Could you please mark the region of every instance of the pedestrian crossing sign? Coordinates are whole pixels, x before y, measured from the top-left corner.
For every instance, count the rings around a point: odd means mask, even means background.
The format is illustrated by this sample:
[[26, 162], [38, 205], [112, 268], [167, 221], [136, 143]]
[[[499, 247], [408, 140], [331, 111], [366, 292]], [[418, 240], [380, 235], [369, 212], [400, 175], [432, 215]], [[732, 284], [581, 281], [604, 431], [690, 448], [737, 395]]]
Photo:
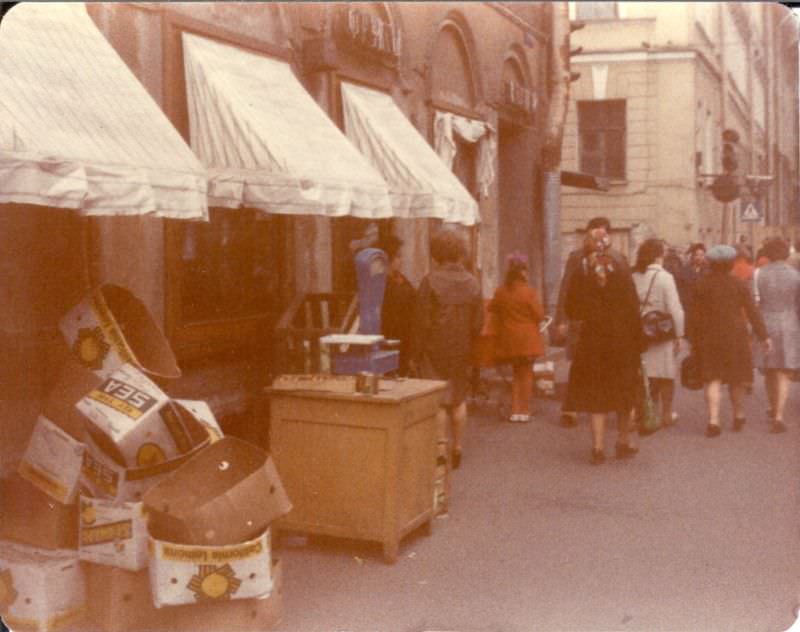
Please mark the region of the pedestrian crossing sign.
[[763, 213], [756, 201], [750, 201], [745, 205], [744, 205], [740, 213], [740, 221], [747, 222], [759, 222], [763, 217]]

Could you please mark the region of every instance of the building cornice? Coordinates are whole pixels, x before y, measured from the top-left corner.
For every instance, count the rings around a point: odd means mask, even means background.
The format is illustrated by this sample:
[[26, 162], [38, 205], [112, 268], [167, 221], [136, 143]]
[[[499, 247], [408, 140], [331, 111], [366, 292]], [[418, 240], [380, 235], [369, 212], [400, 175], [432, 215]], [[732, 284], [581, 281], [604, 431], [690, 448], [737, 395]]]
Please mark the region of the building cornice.
[[507, 6], [508, 3], [494, 2], [486, 2], [482, 3], [500, 14], [520, 28], [532, 35], [541, 43], [547, 44], [550, 38], [548, 34], [538, 29], [519, 16], [517, 13]]
[[631, 50], [601, 51], [577, 54], [571, 57], [570, 64], [593, 63], [615, 63], [659, 61], [686, 60], [693, 60], [698, 54], [696, 50], [690, 49], [683, 49], [681, 50], [658, 51], [638, 50]]

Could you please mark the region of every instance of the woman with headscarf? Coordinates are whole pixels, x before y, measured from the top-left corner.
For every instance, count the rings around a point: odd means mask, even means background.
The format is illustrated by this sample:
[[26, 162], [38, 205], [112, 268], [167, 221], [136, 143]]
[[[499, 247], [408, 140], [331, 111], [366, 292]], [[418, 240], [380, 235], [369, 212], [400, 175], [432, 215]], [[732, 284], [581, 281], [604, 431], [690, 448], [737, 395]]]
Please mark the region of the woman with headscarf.
[[528, 257], [520, 253], [512, 253], [507, 260], [507, 269], [503, 285], [497, 288], [488, 309], [494, 317], [497, 330], [495, 356], [498, 362], [511, 365], [513, 369], [511, 414], [508, 421], [523, 423], [530, 422], [530, 401], [532, 396], [534, 379], [533, 366], [534, 360], [544, 354], [544, 344], [538, 325], [544, 318], [544, 310], [535, 289], [529, 285], [528, 272]]
[[644, 346], [637, 294], [631, 277], [608, 253], [608, 240], [589, 237], [584, 244], [584, 252], [579, 266], [570, 281], [567, 291], [565, 308], [568, 318], [582, 323], [570, 371], [564, 407], [577, 411], [590, 413], [593, 438], [591, 463], [599, 465], [605, 461], [604, 440], [606, 420], [609, 412], [617, 412], [617, 430], [616, 457], [623, 458], [634, 456], [639, 450], [631, 444], [630, 415], [635, 403], [640, 382], [640, 354]]
[[645, 314], [651, 311], [659, 311], [672, 317], [676, 336], [671, 340], [650, 344], [642, 355], [642, 359], [653, 400], [660, 403], [662, 426], [669, 426], [673, 424], [672, 404], [674, 395], [674, 385], [678, 370], [677, 356], [680, 350], [680, 339], [684, 333], [684, 314], [674, 278], [663, 266], [665, 247], [662, 240], [654, 238], [645, 241], [639, 248], [632, 276], [635, 284], [640, 304], [640, 313]]
[[760, 269], [757, 280], [760, 312], [772, 343], [771, 348], [764, 354], [763, 365], [769, 404], [770, 431], [778, 433], [786, 431], [783, 414], [792, 374], [800, 370], [800, 273], [787, 262], [790, 252], [789, 246], [783, 239], [775, 238], [764, 246], [764, 253], [769, 262]]
[[740, 431], [745, 423], [742, 406], [746, 385], [752, 383], [753, 368], [747, 324], [749, 322], [757, 338], [762, 341], [765, 349], [769, 349], [769, 338], [763, 321], [744, 282], [731, 274], [736, 251], [733, 247], [726, 245], [717, 245], [707, 252], [707, 258], [710, 264], [710, 272], [697, 282], [687, 320], [687, 337], [697, 358], [704, 387], [708, 413], [706, 436], [710, 438], [719, 436], [721, 432], [719, 416], [721, 384], [727, 384], [734, 414], [733, 431]]

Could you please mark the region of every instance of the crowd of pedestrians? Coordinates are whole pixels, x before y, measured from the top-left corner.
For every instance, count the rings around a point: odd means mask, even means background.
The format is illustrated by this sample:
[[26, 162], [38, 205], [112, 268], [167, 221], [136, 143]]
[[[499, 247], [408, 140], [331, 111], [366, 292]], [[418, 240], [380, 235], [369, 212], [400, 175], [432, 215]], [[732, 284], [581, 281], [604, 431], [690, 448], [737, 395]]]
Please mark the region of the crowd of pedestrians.
[[[754, 365], [763, 373], [770, 409], [766, 412], [772, 433], [787, 430], [784, 414], [790, 383], [800, 377], [800, 269], [790, 263], [790, 245], [779, 237], [767, 240], [755, 259], [746, 248], [717, 245], [707, 250], [704, 244], [691, 244], [684, 264], [661, 239], [649, 239], [640, 244], [634, 268], [630, 273], [609, 245], [610, 224], [606, 218], [594, 218], [587, 226], [587, 238], [582, 248], [570, 254], [564, 271], [557, 309], [557, 333], [566, 339], [568, 357], [572, 360], [562, 412], [562, 426], [575, 426], [575, 412], [590, 413], [593, 439], [591, 462], [597, 464], [605, 461], [604, 436], [606, 415], [613, 412], [617, 415], [617, 458], [636, 455], [634, 426], [643, 435], [644, 397], [649, 397], [655, 405], [659, 427], [670, 427], [678, 417], [672, 406], [677, 381], [684, 361], [695, 374], [704, 391], [707, 414], [705, 435], [710, 438], [721, 435], [720, 403], [722, 386], [727, 386], [733, 412], [731, 429], [741, 431], [746, 422], [742, 401], [753, 385]], [[682, 360], [683, 339], [688, 342], [688, 360]]]
[[[611, 221], [599, 216], [588, 223], [583, 244], [567, 256], [549, 343], [565, 347], [570, 366], [560, 425], [574, 428], [579, 413], [588, 413], [592, 432], [591, 464], [605, 463], [606, 426], [611, 413], [616, 417], [615, 456], [629, 459], [639, 452], [637, 436], [644, 434], [645, 402], [654, 410], [656, 425], [665, 429], [681, 419], [672, 406], [679, 378], [690, 369], [706, 400], [706, 437], [721, 435], [720, 401], [723, 386], [727, 387], [733, 411], [730, 428], [741, 432], [746, 422], [742, 401], [752, 389], [755, 367], [763, 374], [769, 405], [767, 413], [771, 431], [778, 433], [787, 429], [784, 413], [791, 382], [800, 379], [800, 259], [781, 238], [768, 239], [755, 256], [744, 246], [691, 244], [683, 259], [677, 249], [654, 237], [640, 244], [633, 269], [624, 256], [610, 245]], [[546, 349], [540, 326], [546, 317], [539, 295], [530, 284], [527, 255], [515, 252], [507, 257], [504, 279], [487, 303], [478, 278], [469, 270], [466, 244], [453, 230], [441, 230], [431, 241], [432, 268], [416, 290], [399, 268], [401, 241], [390, 235], [377, 245], [386, 251], [390, 264], [383, 306], [383, 335], [401, 341], [400, 375], [445, 380], [448, 386], [439, 414], [440, 438], [449, 438], [453, 468], [461, 466], [474, 345], [480, 334], [493, 338], [492, 362], [511, 367], [510, 422], [529, 423], [534, 380], [533, 365]]]

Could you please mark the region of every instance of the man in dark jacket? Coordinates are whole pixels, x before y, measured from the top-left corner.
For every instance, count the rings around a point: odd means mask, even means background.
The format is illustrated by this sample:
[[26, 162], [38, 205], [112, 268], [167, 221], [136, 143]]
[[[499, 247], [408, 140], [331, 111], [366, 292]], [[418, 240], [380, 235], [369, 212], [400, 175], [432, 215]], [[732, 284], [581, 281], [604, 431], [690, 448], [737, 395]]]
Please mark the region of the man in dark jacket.
[[478, 280], [464, 268], [463, 262], [466, 257], [466, 247], [462, 239], [452, 230], [442, 230], [431, 241], [431, 254], [437, 266], [422, 280], [417, 295], [413, 357], [420, 374], [423, 378], [447, 380], [448, 386], [438, 417], [441, 438], [446, 438], [449, 419], [451, 428], [453, 468], [458, 468], [461, 460], [463, 434], [467, 416], [466, 396], [469, 384], [470, 359], [473, 341], [481, 332], [483, 316], [483, 302]]
[[399, 341], [399, 376], [404, 377], [409, 375], [410, 350], [416, 294], [416, 290], [408, 279], [400, 270], [400, 252], [403, 241], [394, 235], [389, 235], [378, 241], [377, 247], [386, 253], [389, 265], [382, 306], [382, 333], [386, 339]]
[[[554, 326], [558, 341], [565, 345], [568, 359], [572, 360], [580, 329], [580, 323], [575, 321], [569, 321], [565, 312], [565, 305], [568, 286], [574, 274], [578, 270], [584, 254], [583, 246], [570, 252], [566, 262], [559, 290]], [[610, 239], [611, 224], [609, 219], [605, 217], [594, 217], [587, 224], [586, 230], [595, 240], [603, 240], [608, 244]], [[617, 264], [624, 275], [630, 276], [630, 267], [626, 257], [609, 245], [606, 252]], [[565, 427], [574, 427], [577, 422], [576, 412], [562, 408], [561, 425]]]

